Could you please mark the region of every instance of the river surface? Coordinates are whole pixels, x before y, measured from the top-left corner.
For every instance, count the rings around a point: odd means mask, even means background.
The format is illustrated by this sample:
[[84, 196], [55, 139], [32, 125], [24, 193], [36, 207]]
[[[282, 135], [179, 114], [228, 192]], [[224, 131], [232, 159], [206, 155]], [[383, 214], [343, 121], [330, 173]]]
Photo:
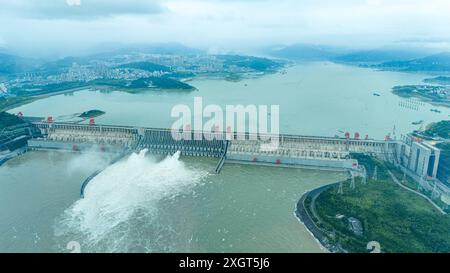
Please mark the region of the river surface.
[[170, 157], [164, 160], [150, 156], [134, 155], [108, 168], [91, 182], [86, 190], [85, 200], [78, 197], [82, 181], [98, 168], [107, 162], [103, 155], [97, 154], [84, 155], [58, 152], [30, 152], [21, 157], [10, 161], [0, 168], [1, 190], [0, 252], [69, 252], [66, 248], [69, 242], [75, 241], [80, 243], [81, 251], [90, 252], [317, 252], [323, 251], [294, 215], [295, 204], [304, 192], [344, 177], [344, 173], [323, 172], [317, 171], [228, 164], [220, 175], [214, 174], [215, 160]]
[[[420, 84], [427, 75], [381, 71], [329, 63], [314, 63], [294, 66], [287, 69], [286, 74], [279, 73], [237, 82], [212, 79], [200, 79], [188, 82], [199, 90], [194, 92], [171, 91], [161, 92], [148, 92], [141, 94], [131, 94], [117, 91], [113, 92], [97, 92], [83, 91], [72, 94], [60, 95], [37, 101], [10, 111], [14, 113], [20, 112], [30, 116], [45, 116], [61, 117], [94, 109], [102, 110], [107, 114], [95, 120], [99, 123], [107, 124], [170, 128], [176, 119], [171, 116], [171, 109], [178, 104], [184, 104], [193, 107], [194, 97], [203, 97], [203, 105], [216, 104], [225, 108], [226, 105], [280, 105], [280, 132], [305, 135], [343, 136], [343, 132], [358, 132], [364, 137], [366, 133], [372, 138], [382, 139], [395, 128], [397, 137], [420, 127], [410, 124], [415, 121], [423, 120], [424, 124], [449, 118], [450, 108], [433, 106], [427, 103], [424, 104], [415, 99], [401, 98], [391, 93], [392, 87], [397, 85]], [[433, 113], [430, 109], [439, 109], [442, 113]], [[382, 96], [374, 96], [375, 91]]]
[[[0, 166], [0, 251], [25, 252], [67, 252], [67, 242], [78, 241], [82, 251], [95, 252], [313, 252], [323, 251], [294, 215], [295, 204], [305, 191], [345, 178], [345, 173], [227, 164], [220, 175], [213, 174], [216, 160], [180, 157], [156, 158], [145, 153], [135, 154], [108, 168], [91, 182], [86, 192], [86, 199], [79, 200], [80, 185], [91, 173], [107, 164], [109, 157], [98, 153], [80, 154], [57, 152], [31, 152]], [[286, 74], [275, 74], [234, 82], [211, 79], [197, 79], [189, 82], [199, 90], [192, 92], [149, 92], [141, 94], [83, 91], [43, 99], [10, 111], [32, 116], [52, 116], [61, 120], [73, 114], [97, 108], [107, 113], [96, 119], [96, 123], [158, 127], [170, 127], [175, 120], [169, 115], [173, 106], [180, 103], [192, 106], [194, 97], [202, 96], [204, 104], [233, 105], [239, 104], [280, 105], [280, 128], [283, 133], [332, 136], [341, 135], [346, 131], [355, 132], [375, 138], [381, 138], [394, 131], [397, 137], [419, 127], [412, 125], [413, 121], [423, 120], [427, 123], [447, 119], [450, 113], [448, 108], [434, 106], [411, 99], [400, 98], [390, 93], [394, 85], [419, 84], [427, 75], [375, 71], [361, 68], [325, 63], [301, 64], [288, 68]], [[430, 112], [432, 108], [440, 109], [441, 113]], [[374, 91], [382, 96], [373, 96]]]

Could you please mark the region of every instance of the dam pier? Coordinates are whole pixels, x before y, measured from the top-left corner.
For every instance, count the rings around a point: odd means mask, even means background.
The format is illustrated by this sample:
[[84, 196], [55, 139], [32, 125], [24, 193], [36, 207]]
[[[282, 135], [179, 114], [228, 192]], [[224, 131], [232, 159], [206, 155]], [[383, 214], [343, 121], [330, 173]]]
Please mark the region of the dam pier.
[[[437, 178], [441, 165], [440, 150], [413, 137], [408, 137], [398, 140], [387, 137], [383, 140], [360, 138], [357, 132], [352, 139], [347, 132], [344, 137], [306, 136], [285, 134], [277, 135], [245, 134], [217, 131], [210, 132], [187, 130], [176, 130], [156, 128], [95, 124], [92, 118], [88, 124], [55, 122], [50, 118], [46, 120], [32, 117], [24, 117], [25, 124], [0, 132], [0, 139], [4, 155], [0, 159], [0, 163], [31, 150], [53, 150], [77, 152], [99, 152], [113, 154], [111, 165], [130, 155], [145, 149], [151, 154], [172, 155], [178, 152], [183, 156], [217, 158], [217, 164], [214, 170], [218, 175], [226, 163], [249, 164], [295, 168], [302, 168], [348, 172], [358, 175], [364, 175], [364, 169], [352, 155], [363, 154], [376, 157], [384, 161], [392, 163], [417, 182], [429, 181], [448, 191], [447, 187]], [[82, 185], [81, 196], [90, 180], [104, 170], [97, 170]], [[276, 139], [276, 145], [271, 147], [273, 139]]]
[[219, 159], [216, 170], [218, 174], [226, 162], [323, 169], [345, 171], [358, 169], [358, 162], [349, 155], [353, 153], [364, 153], [383, 157], [384, 159], [393, 160], [397, 155], [398, 142], [394, 140], [385, 140], [357, 139], [292, 135], [278, 135], [278, 147], [272, 150], [261, 148], [268, 142], [262, 136], [249, 134], [248, 133], [240, 135], [235, 133], [230, 137], [224, 132], [207, 132], [187, 131], [181, 132], [185, 135], [188, 134], [193, 137], [178, 140], [174, 139], [172, 130], [166, 129], [103, 125], [93, 124], [80, 124], [48, 122], [32, 122], [33, 126], [40, 131], [39, 137], [34, 137], [28, 140], [28, 148], [34, 150], [56, 150], [85, 151], [95, 149], [101, 151], [121, 154], [127, 151], [131, 152], [145, 149], [154, 154], [173, 154], [179, 151], [181, 155], [188, 156], [210, 157]]

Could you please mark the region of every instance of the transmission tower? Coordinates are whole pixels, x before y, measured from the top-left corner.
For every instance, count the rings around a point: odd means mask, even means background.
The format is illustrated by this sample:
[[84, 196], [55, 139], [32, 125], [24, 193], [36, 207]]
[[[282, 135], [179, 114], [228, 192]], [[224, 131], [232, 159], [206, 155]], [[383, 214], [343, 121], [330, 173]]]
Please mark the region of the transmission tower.
[[422, 189], [426, 189], [425, 182], [424, 178], [422, 176], [419, 181], [418, 190], [420, 191]]
[[355, 177], [353, 173], [354, 172], [349, 173], [351, 174], [351, 182], [350, 187], [353, 191], [355, 188]]
[[405, 184], [407, 181], [406, 176], [406, 172], [403, 173], [402, 183]]
[[340, 182], [338, 190], [338, 194], [341, 194], [342, 196], [343, 192], [343, 182]]
[[362, 184], [366, 184], [367, 182], [367, 172], [365, 166], [362, 166], [362, 171], [363, 169], [362, 176]]
[[434, 182], [434, 185], [432, 193], [432, 199], [436, 199], [440, 197], [440, 194], [438, 190], [437, 189], [437, 184], [438, 183]]
[[377, 166], [375, 166], [373, 176], [373, 180], [377, 181], [377, 175], [378, 177], [377, 173], [378, 169]]

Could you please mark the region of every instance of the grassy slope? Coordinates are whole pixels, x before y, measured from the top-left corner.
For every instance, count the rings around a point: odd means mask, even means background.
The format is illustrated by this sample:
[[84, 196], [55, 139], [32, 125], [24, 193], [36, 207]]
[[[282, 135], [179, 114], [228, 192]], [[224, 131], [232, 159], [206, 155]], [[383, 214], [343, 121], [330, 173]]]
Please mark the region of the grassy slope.
[[[344, 195], [337, 194], [337, 187], [332, 188], [319, 196], [316, 202], [316, 208], [317, 212], [329, 230], [335, 229], [337, 233], [336, 241], [340, 241], [344, 249], [353, 252], [367, 252], [366, 246], [369, 241], [378, 241], [381, 245], [383, 252], [450, 252], [450, 217], [441, 215], [426, 201], [422, 198], [401, 188], [388, 178], [384, 170], [378, 167], [378, 181], [370, 180], [363, 186], [358, 179], [356, 190], [349, 189], [349, 183], [344, 184]], [[336, 214], [343, 214], [347, 217], [357, 217], [364, 225], [364, 234], [361, 238], [356, 236], [348, 229], [348, 223], [346, 219], [336, 219]], [[368, 164], [367, 158], [362, 164]], [[374, 169], [370, 167], [369, 174]]]
[[23, 123], [23, 120], [14, 115], [4, 112], [0, 112], [0, 130], [4, 129], [6, 127], [15, 125]]
[[444, 120], [439, 122], [431, 124], [424, 133], [424, 134], [429, 136], [431, 137], [438, 136], [444, 138], [450, 139], [450, 120]]
[[90, 110], [85, 112], [84, 112], [79, 115], [80, 118], [92, 118], [90, 117], [94, 118], [105, 114], [106, 113], [100, 110]]
[[17, 107], [21, 105], [29, 103], [34, 101], [35, 99], [31, 97], [11, 97], [7, 98], [0, 98], [0, 112], [2, 111], [6, 111], [12, 108]]

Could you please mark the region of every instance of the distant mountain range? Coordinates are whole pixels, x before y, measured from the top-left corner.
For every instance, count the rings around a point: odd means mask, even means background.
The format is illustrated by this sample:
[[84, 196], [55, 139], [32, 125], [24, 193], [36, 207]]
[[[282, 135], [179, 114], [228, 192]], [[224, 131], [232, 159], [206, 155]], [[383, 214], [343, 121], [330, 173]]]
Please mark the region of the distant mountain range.
[[344, 54], [348, 53], [349, 51], [344, 49], [328, 46], [317, 45], [303, 44], [296, 44], [272, 50], [269, 50], [268, 54], [275, 57], [280, 58], [298, 61], [320, 61], [331, 60], [335, 58]]
[[450, 52], [447, 52], [416, 59], [404, 61], [393, 61], [385, 62], [381, 64], [375, 66], [375, 67], [388, 70], [392, 70], [410, 72], [428, 71], [429, 72], [450, 72]]
[[175, 55], [183, 55], [185, 56], [206, 54], [206, 51], [199, 49], [185, 46], [185, 45], [177, 43], [156, 43], [152, 44], [132, 44], [128, 45], [116, 44], [108, 44], [101, 46], [96, 47], [91, 50], [91, 56], [95, 56], [97, 59], [113, 55], [132, 54], [140, 53], [147, 54]]
[[200, 49], [188, 47], [182, 44], [176, 43], [155, 43], [153, 44], [144, 44], [120, 45], [113, 48], [102, 53], [96, 54], [96, 56], [100, 56], [103, 54], [111, 55], [112, 54], [143, 53], [146, 54], [178, 55], [197, 55], [206, 54], [206, 51]]
[[270, 60], [271, 59], [250, 56], [230, 55], [217, 55], [217, 58], [221, 59], [224, 63], [224, 67], [229, 68], [232, 66], [234, 66], [252, 69], [256, 71], [262, 71], [260, 72], [268, 71], [272, 71], [281, 67], [281, 63]]
[[[296, 44], [267, 50], [267, 55], [277, 58], [295, 61], [327, 61], [367, 66], [387, 70], [417, 72], [421, 71], [440, 72], [450, 72], [450, 53], [441, 53], [432, 55], [428, 52], [420, 49], [397, 49], [384, 48], [369, 50], [351, 50], [344, 48], [329, 46], [305, 44]], [[87, 64], [93, 60], [109, 60], [140, 53], [149, 54], [182, 55], [190, 55], [188, 56], [207, 54], [204, 50], [187, 47], [181, 44], [173, 43], [155, 44], [116, 45], [115, 47], [105, 47], [106, 52], [80, 57], [67, 57], [62, 59], [46, 62], [40, 60], [16, 56], [10, 53], [6, 49], [0, 48], [0, 76], [4, 77], [31, 71], [35, 71], [43, 73], [56, 73], [64, 70], [76, 63], [81, 65]], [[264, 70], [277, 67], [278, 64], [268, 59], [253, 57], [244, 58], [231, 55], [216, 55], [225, 61], [225, 65], [247, 66], [256, 70]], [[132, 66], [141, 66], [147, 70], [158, 70], [167, 71], [168, 67], [158, 67], [153, 64], [136, 63]], [[124, 58], [125, 63], [131, 61]]]
[[10, 53], [0, 53], [0, 76], [3, 75], [7, 75], [19, 73], [23, 73], [34, 69], [39, 65], [39, 61], [32, 59], [25, 58], [9, 54]]
[[410, 60], [430, 55], [430, 53], [422, 49], [410, 48], [405, 49], [391, 48], [384, 48], [365, 50], [353, 50], [346, 48], [319, 45], [303, 44], [295, 44], [289, 46], [283, 47], [273, 50], [269, 50], [268, 54], [275, 57], [303, 61], [329, 61], [355, 63], [380, 63], [390, 61], [399, 61]]
[[87, 64], [94, 59], [97, 60], [109, 60], [113, 57], [120, 55], [139, 54], [139, 53], [148, 54], [179, 55], [194, 55], [207, 54], [203, 50], [187, 47], [181, 44], [173, 43], [162, 43], [158, 44], [145, 44], [119, 45], [106, 47], [104, 52], [94, 54], [86, 56], [71, 56], [60, 59], [49, 61], [45, 61], [17, 56], [11, 53], [6, 49], [0, 47], [0, 76], [10, 76], [31, 71], [51, 74], [66, 70], [67, 68], [72, 66], [73, 62], [82, 65]]
[[430, 53], [430, 51], [418, 48], [407, 48], [403, 49], [395, 48], [384, 48], [368, 50], [354, 51], [341, 48], [325, 46], [302, 44], [297, 44], [280, 48], [268, 52], [271, 56], [296, 61], [329, 61], [339, 63], [358, 65], [387, 70], [411, 72], [450, 72], [450, 52], [436, 53]]
[[412, 50], [386, 49], [376, 49], [372, 50], [359, 51], [344, 55], [334, 58], [334, 60], [339, 62], [356, 63], [379, 63], [393, 61], [401, 61], [410, 60], [418, 58], [425, 57], [427, 53], [423, 52], [424, 51]]

